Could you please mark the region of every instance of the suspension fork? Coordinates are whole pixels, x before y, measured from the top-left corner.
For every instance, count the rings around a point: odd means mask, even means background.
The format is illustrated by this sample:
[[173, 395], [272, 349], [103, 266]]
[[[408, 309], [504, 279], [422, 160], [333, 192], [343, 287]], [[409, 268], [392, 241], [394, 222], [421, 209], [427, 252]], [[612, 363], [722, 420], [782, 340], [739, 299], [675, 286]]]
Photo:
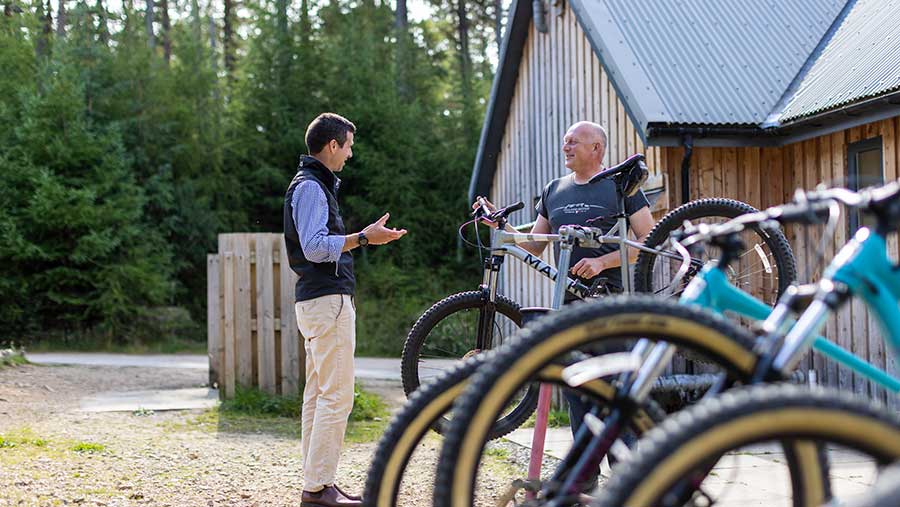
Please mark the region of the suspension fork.
[[479, 288], [481, 295], [482, 304], [480, 308], [479, 313], [475, 350], [485, 350], [492, 347], [492, 341], [496, 310], [496, 298], [499, 275], [503, 260], [503, 255], [492, 255], [484, 260], [484, 273], [483, 282]]

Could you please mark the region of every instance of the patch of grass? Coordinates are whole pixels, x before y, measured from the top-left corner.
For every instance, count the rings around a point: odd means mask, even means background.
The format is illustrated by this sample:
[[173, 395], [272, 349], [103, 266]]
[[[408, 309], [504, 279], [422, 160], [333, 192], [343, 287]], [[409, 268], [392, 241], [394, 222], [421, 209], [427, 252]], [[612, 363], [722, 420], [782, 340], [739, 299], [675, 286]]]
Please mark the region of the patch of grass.
[[40, 436], [27, 426], [11, 429], [0, 436], [0, 469], [17, 467], [24, 463], [30, 463], [39, 458], [45, 458], [65, 460], [69, 454], [72, 441], [52, 440]]
[[255, 388], [250, 389], [237, 387], [234, 398], [223, 402], [220, 406], [221, 411], [253, 416], [268, 416], [294, 418], [299, 417], [302, 404], [301, 395], [285, 396], [272, 395]]
[[70, 450], [80, 453], [101, 453], [106, 451], [105, 445], [87, 442], [79, 442], [72, 446]]
[[385, 420], [390, 416], [386, 405], [382, 398], [375, 394], [363, 390], [358, 384], [354, 386], [354, 405], [350, 417], [350, 421], [360, 422], [363, 421], [374, 421]]
[[7, 367], [29, 364], [29, 361], [24, 356], [24, 351], [21, 349], [12, 348], [10, 349], [0, 349], [0, 369]]
[[[302, 402], [300, 397], [280, 397], [261, 392], [257, 389], [242, 389], [237, 391], [234, 399], [223, 402], [217, 408], [209, 409], [198, 415], [187, 419], [182, 422], [165, 422], [160, 425], [169, 431], [194, 431], [246, 433], [267, 433], [295, 439], [300, 439], [301, 429], [299, 422]], [[389, 412], [387, 406], [379, 396], [364, 390], [357, 385], [354, 392], [354, 407], [349, 419], [345, 440], [350, 443], [370, 442], [379, 438], [384, 432], [389, 420]]]
[[498, 447], [494, 447], [492, 448], [488, 448], [484, 451], [484, 455], [498, 458], [505, 459], [509, 457], [509, 451], [505, 449]]
[[[548, 415], [548, 427], [552, 428], [567, 427], [570, 425], [570, 419], [568, 410], [551, 409]], [[532, 414], [521, 427], [524, 428], [533, 428], [535, 424], [535, 414]]]
[[0, 436], [0, 448], [11, 448], [21, 446], [46, 447], [49, 442], [45, 439], [36, 437], [30, 428], [20, 428]]
[[365, 443], [377, 441], [384, 433], [388, 424], [388, 419], [379, 419], [381, 420], [361, 421], [349, 421], [345, 436], [345, 442], [352, 443]]

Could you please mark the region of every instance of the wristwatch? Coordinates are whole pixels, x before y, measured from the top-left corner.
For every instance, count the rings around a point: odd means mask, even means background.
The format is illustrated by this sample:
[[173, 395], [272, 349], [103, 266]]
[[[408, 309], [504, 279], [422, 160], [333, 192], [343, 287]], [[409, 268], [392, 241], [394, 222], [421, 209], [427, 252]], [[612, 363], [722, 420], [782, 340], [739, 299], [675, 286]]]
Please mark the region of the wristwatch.
[[358, 233], [358, 242], [359, 246], [364, 247], [368, 245], [369, 244], [369, 240], [368, 239], [363, 232], [359, 232], [361, 233]]

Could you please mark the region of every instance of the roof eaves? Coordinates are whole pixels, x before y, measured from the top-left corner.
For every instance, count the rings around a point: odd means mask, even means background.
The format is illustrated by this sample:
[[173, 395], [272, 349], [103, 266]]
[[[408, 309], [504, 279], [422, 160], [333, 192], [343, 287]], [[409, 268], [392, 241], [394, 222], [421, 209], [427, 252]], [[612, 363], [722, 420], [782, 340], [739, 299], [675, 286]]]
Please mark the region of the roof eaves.
[[591, 6], [591, 14], [587, 15], [586, 0], [569, 0], [580, 26], [584, 31], [591, 46], [608, 75], [611, 82], [628, 115], [643, 141], [647, 141], [646, 129], [649, 123], [672, 121], [672, 116], [664, 104], [658, 92], [633, 51], [615, 18], [612, 9], [605, 0], [596, 0]]
[[826, 47], [856, 4], [857, 0], [847, 0], [840, 13], [836, 16], [831, 25], [820, 40], [783, 94], [779, 101], [775, 104], [765, 121], [759, 125], [763, 128], [779, 127], [783, 118], [785, 108], [798, 91], [803, 81]]
[[516, 83], [525, 42], [532, 17], [531, 4], [528, 0], [513, 0], [509, 12], [506, 29], [501, 46], [497, 73], [494, 78], [469, 187], [469, 202], [474, 201], [476, 196], [488, 193], [496, 169], [497, 161]]

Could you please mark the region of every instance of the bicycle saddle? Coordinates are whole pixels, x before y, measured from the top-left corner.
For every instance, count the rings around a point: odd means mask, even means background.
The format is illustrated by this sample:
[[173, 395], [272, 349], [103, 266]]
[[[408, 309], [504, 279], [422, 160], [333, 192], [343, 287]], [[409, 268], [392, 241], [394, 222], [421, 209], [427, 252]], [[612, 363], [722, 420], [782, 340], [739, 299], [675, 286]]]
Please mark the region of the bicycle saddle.
[[637, 192], [649, 176], [649, 171], [645, 163], [645, 156], [642, 154], [634, 154], [623, 162], [601, 172], [592, 178], [590, 182], [605, 178], [613, 178], [619, 183], [626, 197], [631, 197]]

